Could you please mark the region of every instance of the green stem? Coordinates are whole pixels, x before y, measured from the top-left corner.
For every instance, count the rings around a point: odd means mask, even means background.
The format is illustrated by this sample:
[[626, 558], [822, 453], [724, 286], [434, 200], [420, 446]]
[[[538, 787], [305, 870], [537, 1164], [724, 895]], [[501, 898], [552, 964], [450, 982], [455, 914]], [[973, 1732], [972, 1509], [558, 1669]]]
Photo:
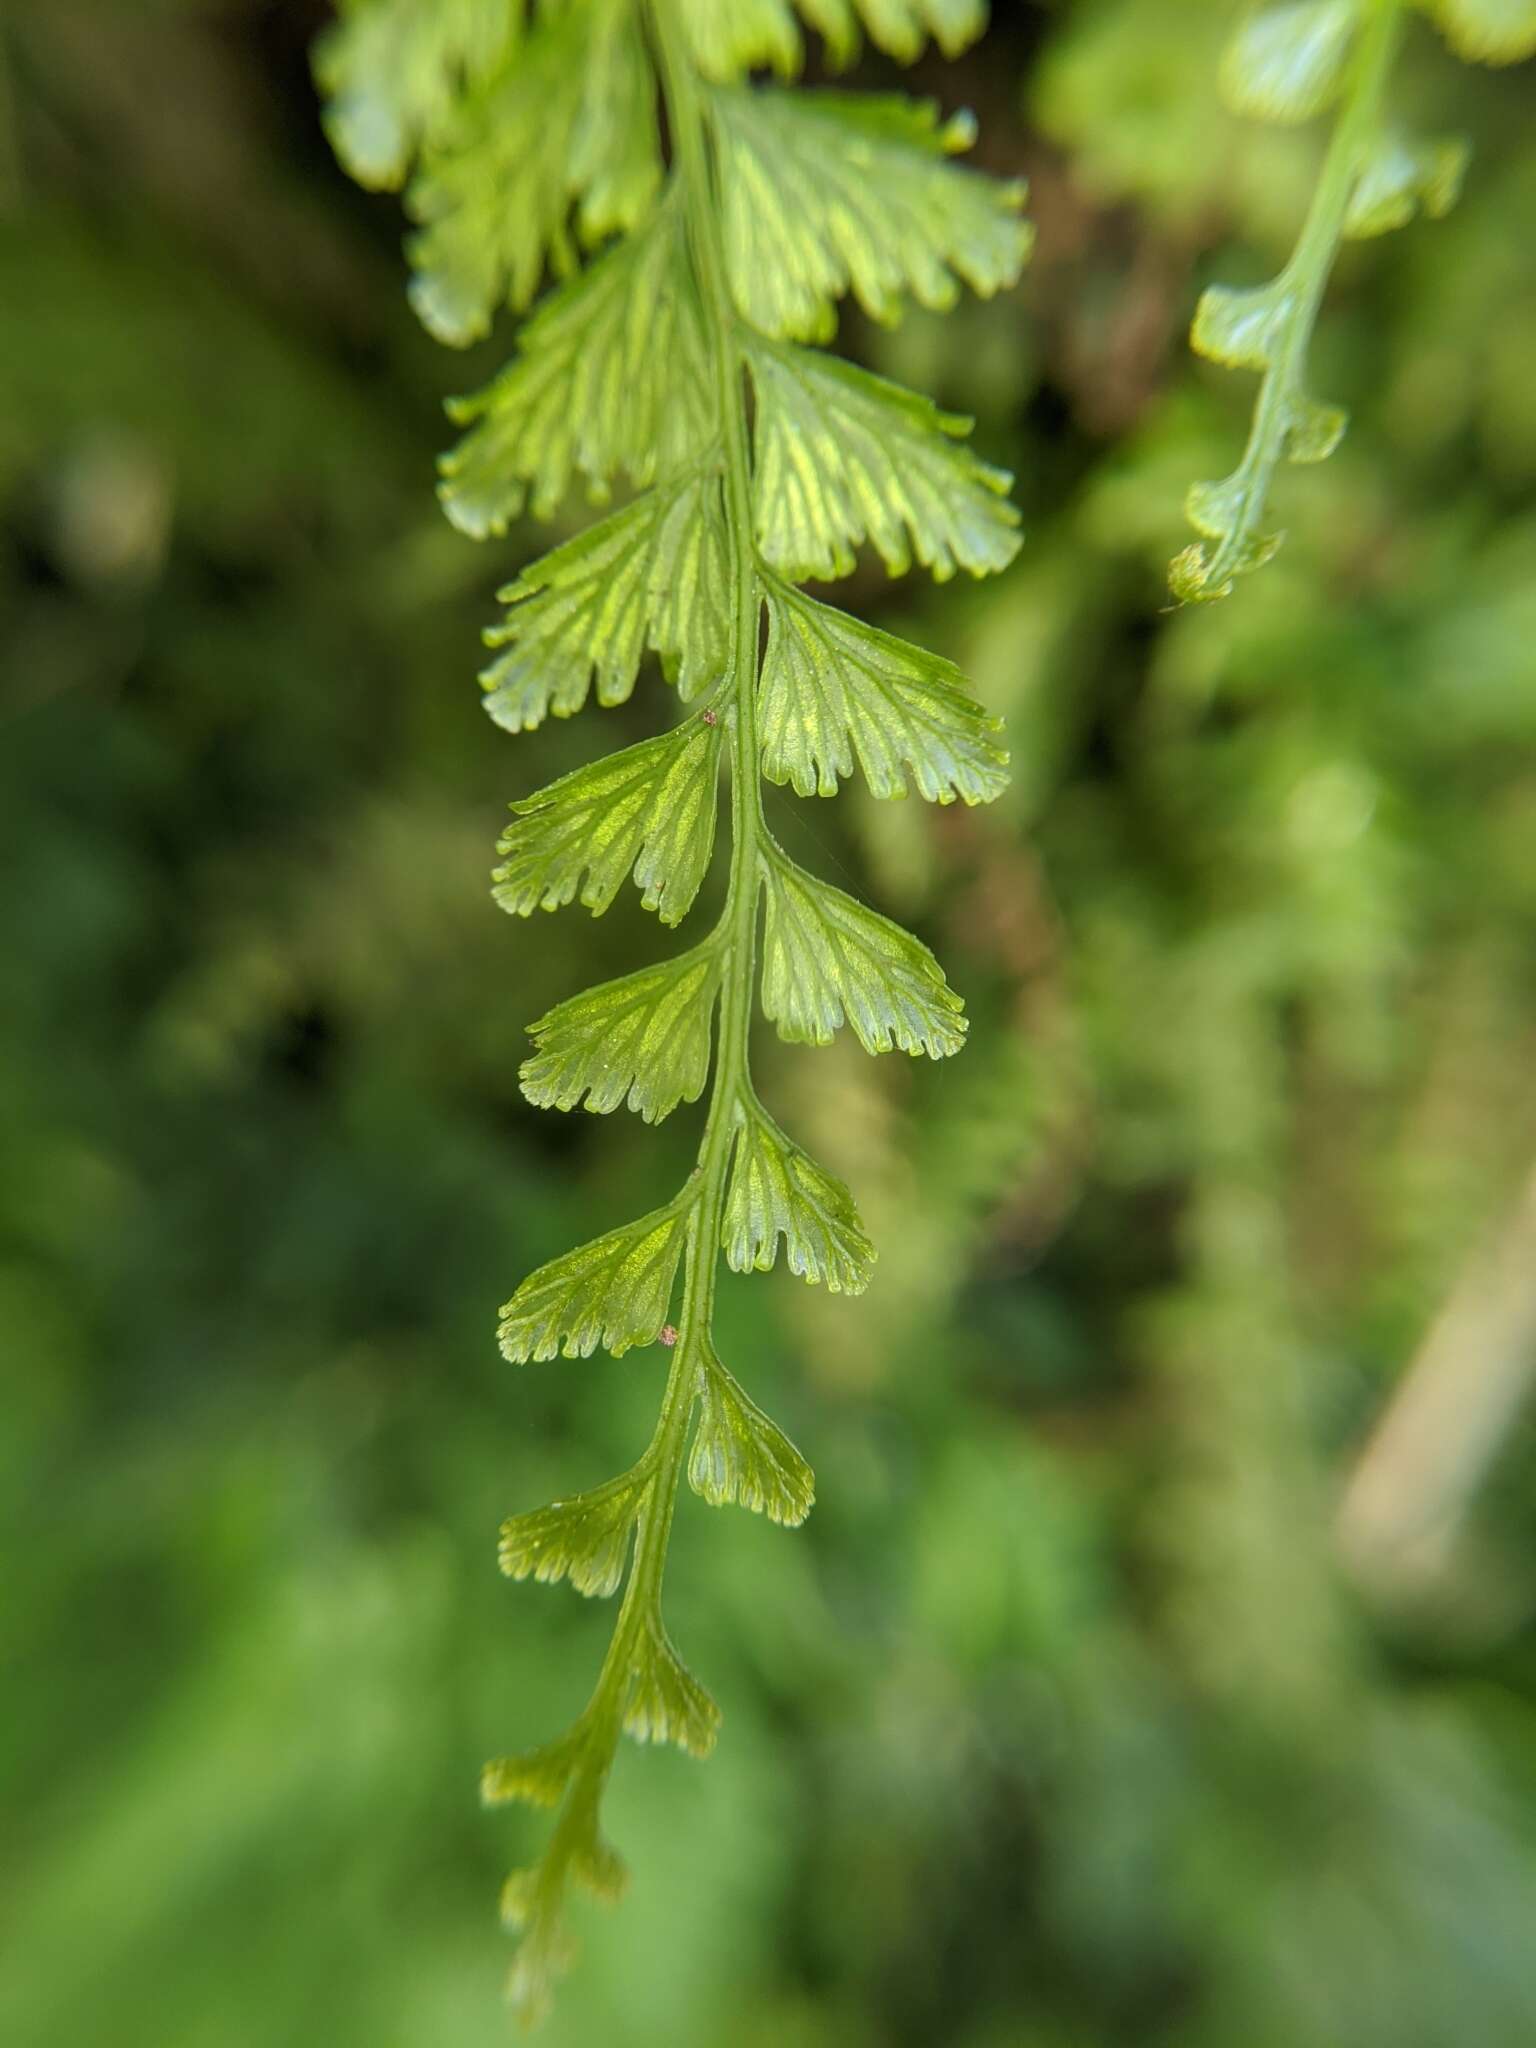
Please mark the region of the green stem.
[[731, 544], [734, 644], [725, 700], [731, 731], [732, 853], [724, 923], [728, 950], [723, 972], [719, 1044], [710, 1105], [696, 1170], [701, 1182], [689, 1230], [679, 1334], [658, 1428], [651, 1448], [656, 1464], [641, 1517], [635, 1559], [614, 1646], [622, 1656], [647, 1613], [657, 1612], [671, 1523], [698, 1373], [708, 1352], [729, 1164], [739, 1105], [750, 1087], [749, 1044], [755, 981], [761, 823], [756, 705], [759, 606], [751, 511], [751, 458], [744, 398], [743, 366], [729, 290], [702, 91], [669, 4], [653, 0], [652, 21], [661, 58], [663, 86], [716, 385], [726, 519]]
[[679, 177], [683, 185], [691, 250], [703, 304], [717, 394], [726, 518], [732, 557], [732, 611], [735, 633], [729, 694], [732, 743], [732, 856], [727, 913], [731, 948], [724, 975], [719, 1059], [708, 1125], [700, 1158], [702, 1169], [722, 1182], [737, 1103], [749, 1080], [749, 1040], [756, 965], [756, 932], [762, 831], [756, 696], [760, 608], [751, 501], [751, 457], [745, 401], [743, 359], [729, 285], [703, 93], [679, 34], [671, 5], [653, 0], [652, 8]]
[[716, 386], [725, 511], [731, 547], [734, 646], [722, 701], [731, 731], [732, 859], [722, 928], [728, 950], [723, 971], [719, 1043], [709, 1110], [695, 1170], [697, 1190], [689, 1226], [679, 1329], [657, 1429], [642, 1461], [649, 1471], [630, 1573], [614, 1634], [586, 1715], [602, 1733], [572, 1788], [571, 1805], [594, 1798], [611, 1765], [639, 1642], [648, 1623], [658, 1619], [666, 1555], [696, 1391], [708, 1358], [731, 1149], [741, 1106], [750, 1096], [749, 1045], [756, 977], [757, 923], [763, 841], [756, 692], [760, 603], [751, 509], [751, 459], [741, 353], [727, 278], [704, 96], [667, 0], [652, 0], [651, 18], [661, 61], [663, 85]]
[[1381, 105], [1401, 29], [1401, 0], [1365, 0], [1367, 12], [1352, 59], [1342, 105], [1303, 229], [1282, 277], [1294, 292], [1296, 304], [1277, 355], [1263, 379], [1247, 446], [1237, 473], [1240, 486], [1235, 517], [1202, 579], [1209, 591], [1220, 591], [1242, 570], [1289, 433], [1292, 401], [1301, 386], [1315, 324], [1363, 162], [1379, 126]]

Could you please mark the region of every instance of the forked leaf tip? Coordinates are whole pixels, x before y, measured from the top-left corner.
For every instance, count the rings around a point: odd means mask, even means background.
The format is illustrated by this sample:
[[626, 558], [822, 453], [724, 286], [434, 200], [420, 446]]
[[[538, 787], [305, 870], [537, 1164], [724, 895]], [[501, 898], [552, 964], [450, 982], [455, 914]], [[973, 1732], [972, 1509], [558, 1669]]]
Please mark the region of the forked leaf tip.
[[750, 1398], [712, 1354], [701, 1371], [698, 1417], [688, 1468], [690, 1485], [711, 1507], [735, 1504], [785, 1527], [798, 1527], [809, 1516], [815, 1497], [814, 1471], [788, 1437]]

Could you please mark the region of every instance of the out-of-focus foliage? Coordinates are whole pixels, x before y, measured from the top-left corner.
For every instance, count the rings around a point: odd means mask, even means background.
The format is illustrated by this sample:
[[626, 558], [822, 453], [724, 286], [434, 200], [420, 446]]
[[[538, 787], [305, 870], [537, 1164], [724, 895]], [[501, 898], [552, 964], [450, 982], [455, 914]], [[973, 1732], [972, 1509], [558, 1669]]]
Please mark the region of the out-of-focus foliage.
[[[818, 1467], [823, 1497], [793, 1543], [685, 1497], [672, 1612], [731, 1712], [708, 1772], [670, 1755], [623, 1760], [612, 1793], [636, 1875], [547, 2035], [570, 2048], [890, 2048], [1529, 2048], [1536, 1871], [1535, 1441], [1521, 1418], [1487, 1435], [1490, 1379], [1531, 1355], [1523, 1188], [1536, 1152], [1536, 385], [1536, 140], [1529, 73], [1470, 71], [1419, 31], [1397, 81], [1404, 111], [1473, 144], [1463, 202], [1444, 224], [1348, 249], [1318, 332], [1318, 382], [1353, 412], [1327, 478], [1281, 473], [1291, 545], [1216, 611], [1161, 612], [1179, 492], [1242, 433], [1241, 381], [1187, 360], [1182, 335], [1202, 284], [1282, 261], [1316, 168], [1313, 139], [1212, 114], [1209, 82], [1230, 14], [1177, 0], [1018, 7], [979, 60], [925, 82], [977, 107], [992, 169], [1032, 177], [1038, 269], [1017, 301], [843, 337], [862, 359], [967, 411], [1021, 480], [1029, 541], [1018, 568], [986, 593], [890, 591], [877, 561], [854, 588], [880, 624], [950, 647], [1010, 724], [1015, 790], [987, 812], [777, 796], [774, 821], [935, 942], [975, 1017], [967, 1057], [937, 1070], [836, 1047], [772, 1055], [792, 1126], [860, 1190], [884, 1258], [858, 1304], [780, 1275], [725, 1284], [731, 1355]], [[5, 999], [0, 1015], [0, 1493], [9, 1566], [0, 1615], [0, 2038], [42, 2048], [478, 2042], [499, 2038], [498, 1839], [473, 1797], [481, 1755], [570, 1712], [603, 1621], [555, 1590], [507, 1601], [487, 1547], [506, 1505], [620, 1470], [655, 1408], [645, 1365], [506, 1367], [486, 1340], [487, 1272], [548, 1257], [606, 1213], [640, 1213], [671, 1131], [545, 1118], [517, 1094], [520, 1021], [579, 983], [599, 931], [616, 976], [647, 958], [638, 900], [593, 925], [548, 919], [532, 956], [483, 895], [507, 758], [462, 681], [496, 571], [429, 503], [443, 368], [399, 304], [396, 205], [349, 191], [317, 130], [303, 52], [320, 10], [235, 0], [56, 0], [5, 18], [0, 457], [8, 535], [0, 690]], [[1332, 1510], [1378, 1412], [1470, 1271], [1482, 1323], [1462, 1333], [1460, 1394], [1429, 1453], [1470, 1459], [1477, 1489], [1396, 1489], [1398, 1527], [1430, 1536], [1388, 1610], [1342, 1590]], [[718, 1481], [751, 1414], [719, 1418]], [[580, 736], [556, 726], [539, 743], [575, 767]], [[631, 739], [651, 729], [640, 701], [609, 714]]]

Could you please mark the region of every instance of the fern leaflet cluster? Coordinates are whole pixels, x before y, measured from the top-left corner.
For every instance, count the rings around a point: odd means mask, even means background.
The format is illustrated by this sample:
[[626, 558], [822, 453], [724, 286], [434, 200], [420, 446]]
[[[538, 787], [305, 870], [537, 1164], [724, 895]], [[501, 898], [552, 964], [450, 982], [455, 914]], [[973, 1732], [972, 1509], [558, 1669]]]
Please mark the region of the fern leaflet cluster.
[[[1335, 107], [1335, 124], [1306, 219], [1291, 258], [1275, 280], [1255, 288], [1212, 287], [1200, 299], [1190, 337], [1196, 352], [1218, 363], [1260, 372], [1261, 382], [1246, 450], [1231, 476], [1193, 485], [1186, 502], [1187, 519], [1201, 537], [1170, 565], [1170, 588], [1180, 602], [1213, 600], [1230, 594], [1235, 578], [1271, 560], [1284, 535], [1266, 528], [1268, 494], [1280, 463], [1316, 464], [1334, 452], [1347, 426], [1347, 414], [1306, 390], [1307, 356], [1322, 297], [1342, 241], [1374, 236], [1402, 226], [1418, 211], [1440, 218], [1456, 203], [1466, 163], [1466, 146], [1458, 140], [1422, 141], [1400, 133], [1386, 115], [1387, 87], [1411, 0], [1290, 0], [1251, 13], [1228, 48], [1221, 79], [1226, 99], [1240, 113], [1279, 123], [1304, 123]], [[1432, 16], [1454, 50], [1469, 61], [1506, 64], [1536, 53], [1536, 0], [1415, 0]]]
[[945, 1057], [961, 1047], [966, 1019], [935, 958], [909, 933], [795, 863], [767, 828], [761, 778], [827, 796], [859, 767], [876, 796], [987, 802], [1007, 780], [1002, 738], [953, 665], [806, 594], [801, 584], [848, 575], [866, 544], [898, 575], [918, 563], [938, 577], [1003, 569], [1019, 545], [1007, 477], [970, 452], [966, 420], [822, 350], [848, 293], [876, 320], [1012, 284], [1028, 252], [1021, 193], [955, 163], [973, 128], [907, 99], [796, 89], [804, 24], [821, 33], [833, 63], [853, 56], [861, 31], [892, 57], [958, 50], [985, 26], [981, 1], [629, 0], [354, 0], [319, 55], [335, 146], [363, 183], [408, 186], [414, 304], [431, 331], [457, 345], [483, 336], [502, 302], [525, 312], [549, 270], [562, 278], [524, 325], [518, 354], [491, 386], [454, 408], [465, 436], [442, 464], [441, 501], [466, 534], [497, 537], [526, 511], [549, 515], [578, 487], [607, 512], [509, 583], [483, 681], [489, 714], [511, 733], [628, 697], [654, 654], [682, 707], [677, 723], [518, 802], [500, 844], [494, 894], [517, 916], [578, 902], [601, 914], [631, 879], [665, 926], [687, 918], [714, 855], [722, 776], [729, 782], [729, 881], [719, 922], [679, 954], [564, 1002], [535, 1023], [521, 1085], [535, 1104], [661, 1118], [708, 1095], [696, 1167], [669, 1200], [527, 1276], [501, 1311], [500, 1347], [515, 1362], [661, 1346], [666, 1378], [655, 1435], [627, 1473], [505, 1523], [502, 1569], [622, 1601], [590, 1703], [564, 1735], [486, 1767], [484, 1797], [557, 1809], [542, 1860], [507, 1883], [504, 1916], [521, 1933], [511, 1995], [534, 2015], [570, 1954], [561, 1908], [571, 1881], [616, 1895], [624, 1866], [600, 1833], [599, 1808], [621, 1734], [708, 1753], [720, 1712], [674, 1648], [661, 1612], [663, 1574], [678, 1485], [794, 1526], [813, 1504], [811, 1468], [718, 1357], [712, 1330], [719, 1259], [739, 1273], [775, 1267], [850, 1295], [865, 1288], [875, 1254], [848, 1190], [783, 1131], [756, 1094], [748, 1055], [756, 1002], [783, 1039], [820, 1046], [846, 1026], [869, 1051]]

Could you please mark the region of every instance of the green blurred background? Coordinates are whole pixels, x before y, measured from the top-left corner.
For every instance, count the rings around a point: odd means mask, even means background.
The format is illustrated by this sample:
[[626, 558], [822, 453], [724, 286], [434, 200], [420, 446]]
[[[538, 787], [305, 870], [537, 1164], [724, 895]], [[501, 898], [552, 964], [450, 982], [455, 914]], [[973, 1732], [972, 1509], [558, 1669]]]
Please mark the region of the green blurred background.
[[[1231, 466], [1252, 381], [1193, 364], [1182, 335], [1200, 284], [1272, 272], [1304, 207], [1318, 135], [1244, 128], [1213, 111], [1224, 4], [1083, 0], [1009, 7], [981, 51], [918, 82], [982, 116], [986, 162], [1031, 176], [1040, 249], [1014, 298], [843, 344], [980, 418], [981, 447], [1017, 469], [1029, 547], [998, 584], [937, 591], [863, 572], [851, 601], [962, 658], [1014, 735], [1015, 789], [984, 814], [774, 798], [776, 830], [928, 936], [973, 1007], [972, 1046], [944, 1068], [761, 1046], [767, 1099], [855, 1186], [884, 1258], [864, 1300], [822, 1299], [783, 1274], [725, 1286], [724, 1353], [816, 1464], [821, 1503], [798, 1535], [684, 1498], [668, 1586], [676, 1638], [728, 1711], [715, 1760], [625, 1751], [609, 1818], [636, 1878], [622, 1909], [582, 1911], [585, 1958], [546, 2037], [563, 2048], [1527, 2048], [1536, 2037], [1536, 1439], [1524, 1401], [1536, 1332], [1536, 80], [1460, 68], [1416, 25], [1397, 103], [1477, 146], [1461, 209], [1347, 253], [1317, 341], [1317, 388], [1355, 409], [1342, 454], [1282, 482], [1287, 549], [1223, 607], [1170, 615], [1162, 582], [1187, 482]], [[620, 1468], [649, 1432], [660, 1354], [513, 1370], [494, 1351], [494, 1308], [528, 1267], [673, 1185], [693, 1131], [532, 1112], [515, 1087], [523, 1023], [581, 984], [650, 958], [655, 932], [636, 905], [513, 925], [488, 903], [489, 854], [505, 802], [665, 715], [657, 695], [513, 743], [480, 715], [472, 675], [495, 587], [541, 538], [476, 549], [441, 521], [430, 491], [444, 395], [480, 382], [510, 341], [455, 361], [406, 312], [398, 206], [350, 188], [320, 137], [306, 62], [321, 0], [40, 0], [7, 9], [0, 46], [0, 487], [6, 531], [0, 652], [0, 1323], [7, 1421], [0, 1442], [0, 2037], [12, 2048], [471, 2048], [503, 2037], [495, 1890], [544, 1821], [476, 1809], [479, 1762], [557, 1728], [586, 1695], [610, 1615], [495, 1573], [498, 1519]]]

